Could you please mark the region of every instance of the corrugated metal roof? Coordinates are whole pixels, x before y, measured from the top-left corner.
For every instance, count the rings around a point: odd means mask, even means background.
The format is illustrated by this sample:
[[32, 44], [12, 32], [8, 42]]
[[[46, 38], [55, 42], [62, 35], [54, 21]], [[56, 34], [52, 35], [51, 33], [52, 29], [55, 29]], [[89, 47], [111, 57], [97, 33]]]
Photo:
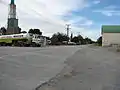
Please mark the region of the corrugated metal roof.
[[102, 28], [102, 33], [120, 33], [120, 25], [103, 25]]

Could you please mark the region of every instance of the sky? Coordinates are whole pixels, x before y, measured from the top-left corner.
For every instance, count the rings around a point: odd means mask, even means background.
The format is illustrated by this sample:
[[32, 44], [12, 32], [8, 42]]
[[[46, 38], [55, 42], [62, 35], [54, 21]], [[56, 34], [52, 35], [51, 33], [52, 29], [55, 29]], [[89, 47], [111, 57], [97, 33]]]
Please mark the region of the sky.
[[[120, 0], [15, 0], [15, 4], [17, 5], [17, 17], [19, 20], [19, 27], [22, 28], [23, 31], [27, 31], [31, 28], [40, 28], [43, 33], [43, 35], [52, 36], [53, 33], [59, 32], [66, 33], [66, 24], [70, 24], [70, 34], [71, 32], [75, 35], [81, 34], [84, 37], [88, 37], [94, 40], [98, 40], [97, 39], [101, 34], [101, 25], [107, 25], [120, 24], [120, 19], [119, 21], [120, 15], [120, 5], [119, 7]], [[10, 2], [10, 0], [0, 0], [0, 27], [4, 26], [7, 27], [8, 10], [8, 6]]]

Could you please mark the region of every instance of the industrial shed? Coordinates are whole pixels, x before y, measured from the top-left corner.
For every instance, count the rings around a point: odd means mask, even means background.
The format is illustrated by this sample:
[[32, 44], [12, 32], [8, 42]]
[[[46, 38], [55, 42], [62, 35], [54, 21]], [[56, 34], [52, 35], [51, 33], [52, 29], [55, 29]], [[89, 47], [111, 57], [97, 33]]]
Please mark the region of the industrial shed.
[[103, 25], [102, 28], [102, 46], [116, 45], [118, 45], [119, 44], [120, 46], [120, 25]]

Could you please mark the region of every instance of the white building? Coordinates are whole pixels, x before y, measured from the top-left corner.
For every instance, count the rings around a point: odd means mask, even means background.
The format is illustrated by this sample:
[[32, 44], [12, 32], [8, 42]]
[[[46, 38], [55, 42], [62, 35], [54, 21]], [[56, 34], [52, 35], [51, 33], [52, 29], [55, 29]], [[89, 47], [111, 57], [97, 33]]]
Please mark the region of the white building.
[[106, 46], [115, 45], [120, 45], [120, 25], [105, 25], [103, 26], [102, 27], [102, 46]]

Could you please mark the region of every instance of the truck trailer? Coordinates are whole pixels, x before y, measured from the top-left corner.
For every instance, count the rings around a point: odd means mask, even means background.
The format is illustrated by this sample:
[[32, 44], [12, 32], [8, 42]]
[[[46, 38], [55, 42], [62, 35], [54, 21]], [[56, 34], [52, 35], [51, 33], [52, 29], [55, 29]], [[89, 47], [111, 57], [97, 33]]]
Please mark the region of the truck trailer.
[[6, 35], [1, 35], [0, 38], [0, 46], [26, 46], [29, 47], [27, 46], [37, 47], [45, 45], [46, 41], [46, 38], [43, 36], [36, 34], [24, 33], [20, 33], [22, 34], [18, 34]]

